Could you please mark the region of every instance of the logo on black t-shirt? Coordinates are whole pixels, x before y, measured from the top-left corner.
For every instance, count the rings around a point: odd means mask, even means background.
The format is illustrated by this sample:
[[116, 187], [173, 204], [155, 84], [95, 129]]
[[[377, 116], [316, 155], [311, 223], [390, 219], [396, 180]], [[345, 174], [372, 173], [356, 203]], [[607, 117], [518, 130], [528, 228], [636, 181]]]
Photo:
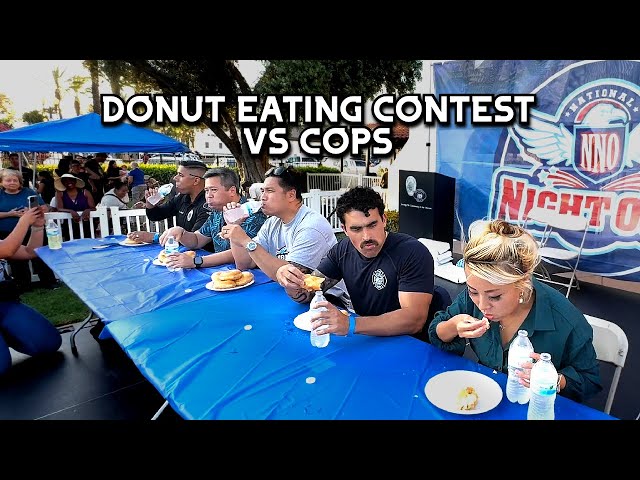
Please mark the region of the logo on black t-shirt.
[[387, 279], [385, 274], [381, 269], [377, 269], [372, 275], [372, 283], [375, 288], [379, 290], [381, 290], [386, 287], [387, 283]]
[[187, 216], [187, 221], [191, 221], [191, 219], [193, 215], [193, 210], [190, 210]]

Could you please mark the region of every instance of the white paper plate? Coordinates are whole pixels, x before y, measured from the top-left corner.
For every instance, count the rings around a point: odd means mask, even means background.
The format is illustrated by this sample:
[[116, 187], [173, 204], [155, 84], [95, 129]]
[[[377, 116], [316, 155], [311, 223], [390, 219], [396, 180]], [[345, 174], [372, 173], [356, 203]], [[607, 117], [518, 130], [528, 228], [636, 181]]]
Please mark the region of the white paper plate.
[[[503, 393], [499, 384], [491, 378], [483, 374], [476, 372], [461, 370], [455, 370], [441, 373], [431, 378], [425, 386], [424, 391], [427, 398], [433, 405], [446, 411], [463, 415], [470, 415], [483, 413], [489, 411], [497, 406], [502, 399]], [[461, 410], [457, 404], [457, 397], [460, 391], [466, 387], [473, 387], [476, 391], [478, 395], [478, 403], [475, 409], [471, 410]]]
[[305, 311], [296, 317], [293, 322], [296, 327], [302, 330], [311, 331], [311, 320], [309, 316], [311, 312]]
[[119, 242], [119, 245], [123, 246], [132, 247], [137, 247], [151, 244], [149, 243], [145, 243], [131, 244], [125, 243], [125, 240]]
[[238, 286], [230, 288], [220, 289], [214, 287], [214, 282], [212, 281], [206, 284], [205, 287], [210, 290], [220, 292], [224, 292], [236, 290], [240, 289], [245, 288], [253, 284], [255, 280], [252, 280], [252, 281], [242, 286]]

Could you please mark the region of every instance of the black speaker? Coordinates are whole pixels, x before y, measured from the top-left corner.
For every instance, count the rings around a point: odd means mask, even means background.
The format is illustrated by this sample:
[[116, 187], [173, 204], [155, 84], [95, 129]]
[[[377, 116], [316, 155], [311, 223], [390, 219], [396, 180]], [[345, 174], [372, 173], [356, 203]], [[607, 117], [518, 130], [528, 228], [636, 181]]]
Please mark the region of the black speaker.
[[455, 186], [455, 179], [439, 173], [433, 172], [407, 171], [399, 170], [399, 231], [410, 235], [416, 238], [426, 238], [449, 243], [452, 247], [453, 239]]

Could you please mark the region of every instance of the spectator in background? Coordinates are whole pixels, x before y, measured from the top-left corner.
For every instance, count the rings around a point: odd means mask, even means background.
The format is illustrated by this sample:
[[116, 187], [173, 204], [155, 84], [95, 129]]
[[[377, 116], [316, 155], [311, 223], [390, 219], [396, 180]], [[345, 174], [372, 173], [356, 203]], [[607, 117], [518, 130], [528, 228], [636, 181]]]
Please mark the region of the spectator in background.
[[128, 187], [125, 183], [120, 180], [115, 180], [113, 183], [113, 188], [108, 191], [104, 195], [100, 204], [101, 206], [112, 207], [117, 207], [123, 209], [128, 209], [129, 198], [128, 194], [129, 192]]
[[101, 166], [107, 159], [107, 154], [103, 152], [99, 152], [93, 157], [89, 156], [84, 164], [85, 169], [93, 181], [91, 193], [96, 204], [100, 202], [105, 191], [105, 186], [107, 182], [106, 174]]
[[109, 160], [106, 175], [107, 182], [105, 186], [105, 192], [113, 188], [113, 182], [116, 180], [120, 180], [121, 174], [121, 169], [117, 165], [116, 160]]
[[[16, 288], [13, 280], [5, 268], [5, 259], [26, 263], [37, 259], [34, 249], [43, 245], [44, 229], [44, 216], [42, 207], [25, 211], [20, 217], [11, 233], [4, 240], [0, 241], [0, 375], [4, 374], [11, 367], [12, 363], [10, 348], [27, 355], [32, 356], [50, 354], [57, 351], [61, 347], [62, 339], [60, 333], [45, 317], [30, 307], [20, 302], [20, 290]], [[26, 245], [22, 245], [26, 238], [29, 231], [29, 239]]]
[[[128, 209], [129, 199], [129, 190], [127, 184], [126, 184], [120, 180], [115, 180], [113, 183], [114, 187], [105, 193], [99, 205], [106, 207], [117, 207], [120, 209]], [[109, 222], [109, 233], [110, 235], [113, 231], [111, 216], [111, 212], [109, 208], [108, 212]], [[126, 219], [122, 219], [122, 226], [126, 226]]]
[[60, 178], [63, 174], [68, 173], [70, 168], [70, 164], [73, 159], [73, 157], [69, 155], [65, 155], [59, 160], [57, 168], [54, 171], [56, 177]]
[[[0, 170], [0, 227], [0, 238], [3, 239], [9, 236], [27, 210], [29, 196], [37, 196], [39, 205], [44, 205], [44, 201], [35, 190], [23, 186], [24, 181], [20, 172], [10, 169]], [[32, 276], [28, 261], [11, 259], [10, 264], [14, 279], [21, 291], [27, 291], [32, 289]], [[36, 257], [32, 261], [33, 269], [40, 279], [40, 286], [44, 288], [56, 288], [58, 284], [54, 274], [51, 270], [41, 259]], [[25, 242], [30, 238], [26, 235]]]
[[23, 178], [23, 185], [30, 187], [33, 185], [34, 181], [33, 175], [34, 173], [32, 169], [28, 167], [23, 165], [21, 166], [20, 158], [18, 153], [10, 153], [9, 156], [10, 166], [7, 168], [14, 170], [21, 170]]
[[50, 204], [52, 199], [55, 197], [55, 192], [54, 181], [53, 177], [49, 171], [44, 170], [39, 172], [38, 173], [38, 178], [37, 191], [38, 193], [46, 204]]
[[144, 194], [147, 187], [144, 173], [139, 167], [138, 163], [134, 161], [131, 164], [131, 169], [128, 173], [127, 180], [128, 180], [128, 184], [131, 190], [131, 200], [134, 204], [144, 199]]
[[147, 164], [148, 164], [150, 157], [148, 154], [148, 153], [145, 152], [142, 157], [142, 163], [146, 165]]
[[80, 160], [75, 159], [70, 162], [69, 173], [80, 179], [84, 181], [86, 186], [92, 191], [94, 186], [94, 180], [90, 174], [86, 172], [84, 166]]
[[388, 188], [388, 169], [386, 168], [384, 168], [381, 176], [381, 180], [380, 187], [385, 189]]
[[[65, 174], [60, 178], [55, 180], [54, 185], [56, 189], [56, 205], [59, 212], [69, 212], [72, 217], [72, 226], [74, 238], [80, 238], [80, 225], [82, 225], [85, 239], [90, 237], [90, 212], [95, 210], [95, 204], [92, 194], [85, 187], [84, 181], [70, 174]], [[66, 231], [63, 231], [63, 237], [68, 240]]]

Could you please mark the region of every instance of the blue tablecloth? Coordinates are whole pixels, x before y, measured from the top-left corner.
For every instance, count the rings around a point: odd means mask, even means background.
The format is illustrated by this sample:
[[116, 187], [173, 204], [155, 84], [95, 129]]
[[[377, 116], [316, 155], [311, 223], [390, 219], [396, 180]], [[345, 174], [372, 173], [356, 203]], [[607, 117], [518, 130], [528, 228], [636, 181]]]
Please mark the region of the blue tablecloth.
[[[345, 337], [333, 335], [329, 346], [321, 350], [310, 345], [308, 332], [294, 326], [293, 319], [309, 307], [292, 301], [278, 284], [272, 282], [142, 314], [122, 319], [106, 327], [146, 377], [181, 416], [192, 419], [526, 419], [527, 405], [510, 404], [505, 395], [497, 407], [485, 413], [465, 416], [438, 409], [425, 397], [424, 388], [429, 379], [441, 372], [462, 369], [481, 373], [494, 378], [504, 392], [507, 377], [469, 360], [447, 353], [409, 336], [379, 337], [356, 335]], [[556, 419], [613, 419], [601, 412], [559, 396], [556, 400]]]
[[[37, 254], [56, 274], [59, 278], [75, 292], [82, 301], [106, 323], [141, 313], [154, 311], [162, 307], [173, 305], [180, 305], [193, 301], [219, 295], [219, 292], [209, 290], [205, 286], [211, 279], [211, 275], [214, 271], [235, 268], [231, 265], [199, 269], [184, 269], [174, 272], [169, 271], [165, 266], [157, 266], [152, 263], [162, 249], [161, 245], [153, 244], [138, 246], [113, 246], [95, 251], [92, 246], [114, 243], [124, 240], [126, 236], [111, 236], [104, 239], [81, 239], [62, 243], [62, 249], [52, 250], [47, 246], [36, 249]], [[256, 285], [272, 281], [259, 270], [253, 270]], [[204, 250], [198, 252], [201, 256], [210, 253]], [[182, 246], [181, 251], [187, 250]]]

